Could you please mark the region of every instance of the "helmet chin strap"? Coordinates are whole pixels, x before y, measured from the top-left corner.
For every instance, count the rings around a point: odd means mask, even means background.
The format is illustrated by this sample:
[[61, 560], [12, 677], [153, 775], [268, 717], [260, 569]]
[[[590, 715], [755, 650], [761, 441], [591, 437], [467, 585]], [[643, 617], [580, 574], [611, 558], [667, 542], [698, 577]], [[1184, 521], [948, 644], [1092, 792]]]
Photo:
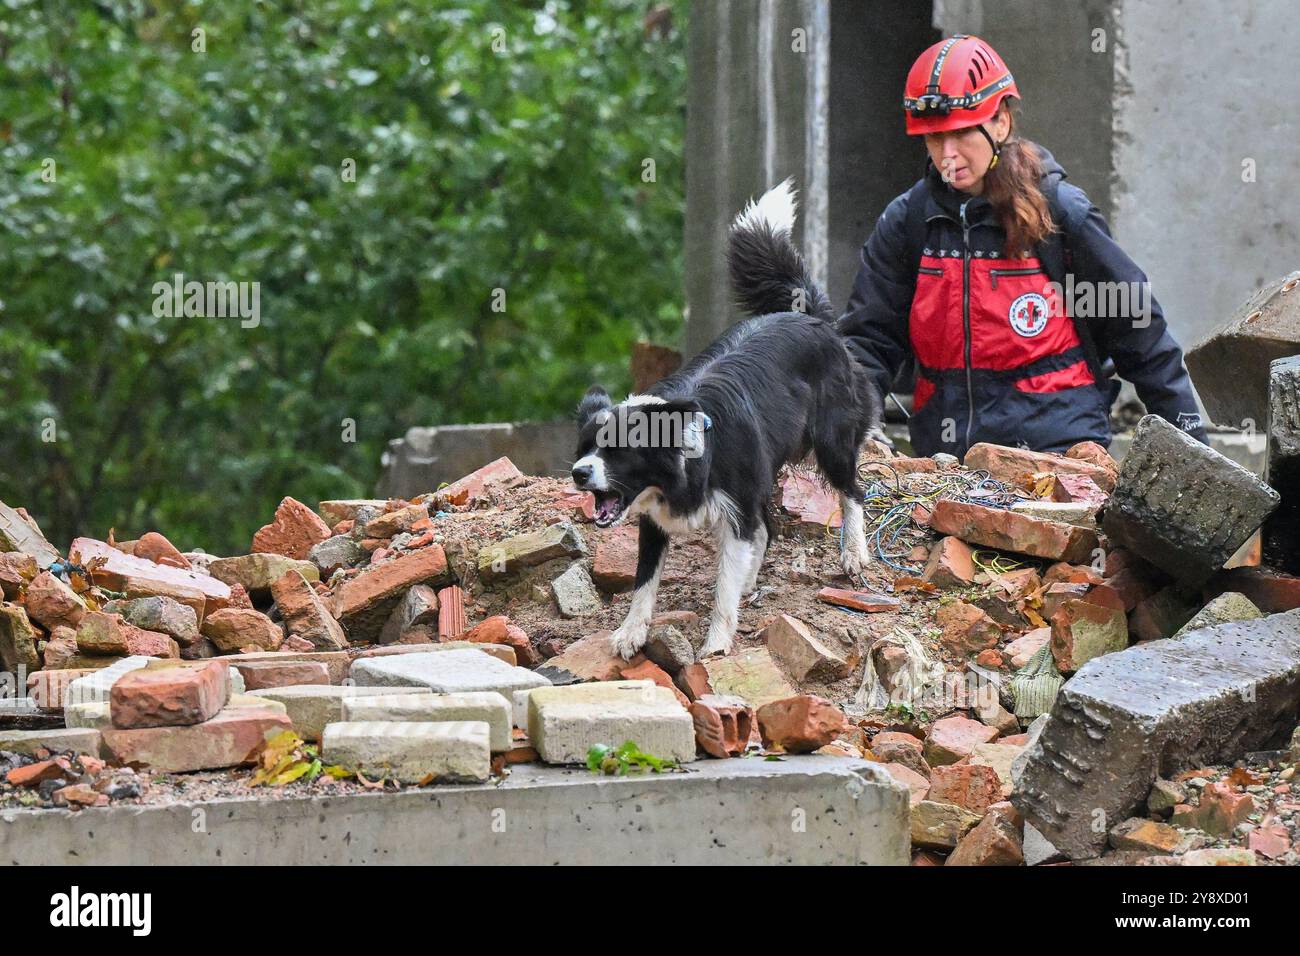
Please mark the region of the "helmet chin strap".
[[993, 156], [988, 168], [990, 170], [997, 166], [1002, 145], [994, 141], [994, 139], [982, 123], [976, 127], [984, 136], [988, 142], [993, 152]]

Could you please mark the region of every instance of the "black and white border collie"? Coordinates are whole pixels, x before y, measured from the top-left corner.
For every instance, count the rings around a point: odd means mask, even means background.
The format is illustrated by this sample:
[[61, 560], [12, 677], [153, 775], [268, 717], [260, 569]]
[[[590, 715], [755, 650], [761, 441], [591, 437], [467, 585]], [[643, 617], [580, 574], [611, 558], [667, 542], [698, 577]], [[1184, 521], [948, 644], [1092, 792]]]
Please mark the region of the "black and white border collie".
[[843, 521], [842, 566], [855, 579], [869, 562], [863, 522], [863, 490], [857, 478], [858, 453], [865, 437], [879, 427], [882, 409], [879, 395], [837, 332], [830, 302], [811, 279], [791, 237], [797, 207], [790, 179], [748, 204], [731, 225], [727, 258], [737, 303], [754, 317], [737, 323], [677, 372], [615, 406], [602, 386], [590, 387], [578, 407], [579, 444], [571, 475], [576, 488], [594, 492], [596, 525], [609, 528], [629, 514], [639, 514], [639, 555], [631, 606], [624, 623], [611, 635], [614, 652], [628, 659], [645, 644], [670, 536], [708, 527], [716, 533], [719, 554], [714, 612], [699, 657], [731, 651], [741, 597], [754, 589], [770, 535], [767, 503], [782, 464], [801, 461], [812, 450], [820, 473], [841, 494]]

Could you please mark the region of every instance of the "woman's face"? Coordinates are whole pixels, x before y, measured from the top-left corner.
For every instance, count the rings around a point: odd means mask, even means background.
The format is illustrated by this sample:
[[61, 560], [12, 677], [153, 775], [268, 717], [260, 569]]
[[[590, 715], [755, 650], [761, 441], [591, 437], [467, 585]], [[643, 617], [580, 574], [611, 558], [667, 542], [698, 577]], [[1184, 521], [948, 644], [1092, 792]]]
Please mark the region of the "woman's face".
[[[958, 190], [974, 195], [983, 192], [983, 180], [993, 156], [993, 151], [988, 141], [977, 126], [957, 130], [925, 134], [924, 139], [930, 158], [945, 180]], [[997, 143], [1003, 143], [1010, 131], [1010, 118], [1004, 106], [985, 127]]]

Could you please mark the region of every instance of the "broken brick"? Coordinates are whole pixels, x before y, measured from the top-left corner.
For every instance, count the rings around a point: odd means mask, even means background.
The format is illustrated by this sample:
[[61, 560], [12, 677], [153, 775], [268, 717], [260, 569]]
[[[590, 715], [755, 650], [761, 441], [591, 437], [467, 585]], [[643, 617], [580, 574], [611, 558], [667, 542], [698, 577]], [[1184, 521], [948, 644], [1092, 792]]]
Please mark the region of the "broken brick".
[[70, 553], [77, 556], [81, 562], [88, 565], [96, 558], [104, 558], [90, 572], [91, 581], [102, 588], [123, 593], [129, 598], [152, 596], [170, 597], [195, 609], [196, 615], [200, 620], [207, 613], [226, 606], [231, 602], [231, 590], [228, 585], [207, 574], [156, 564], [150, 561], [125, 554], [104, 542], [89, 538], [79, 537], [70, 544]]
[[691, 663], [678, 672], [674, 679], [676, 685], [693, 701], [712, 694], [713, 690], [710, 684], [708, 672], [704, 665], [699, 663]]
[[638, 558], [638, 529], [636, 525], [623, 524], [597, 536], [591, 574], [594, 583], [608, 595], [631, 590], [634, 584]]
[[272, 522], [259, 529], [254, 536], [249, 550], [253, 553], [268, 553], [282, 555], [300, 560], [307, 560], [312, 547], [332, 536], [331, 528], [317, 514], [304, 504], [291, 497], [285, 497], [278, 506]]
[[1011, 803], [1003, 801], [990, 806], [978, 824], [961, 838], [945, 862], [946, 866], [1020, 866], [1024, 864], [1023, 837], [1023, 821]]
[[739, 757], [747, 748], [755, 718], [754, 712], [741, 699], [716, 695], [703, 695], [688, 706], [694, 723], [697, 745], [709, 755], [720, 758]]
[[963, 462], [968, 469], [987, 472], [993, 478], [1018, 487], [1025, 476], [1044, 472], [1086, 475], [1107, 493], [1115, 487], [1114, 473], [1111, 469], [1081, 458], [978, 442], [966, 452]]
[[652, 661], [637, 655], [634, 659], [623, 666], [620, 673], [620, 678], [624, 680], [648, 680], [657, 685], [671, 691], [684, 708], [689, 709], [692, 702], [674, 683], [670, 675]]
[[961, 657], [998, 646], [1004, 631], [983, 610], [970, 604], [955, 601], [941, 606], [936, 613], [935, 619], [942, 632], [940, 640], [945, 648], [954, 655]]
[[43, 571], [32, 579], [26, 589], [25, 608], [29, 618], [49, 631], [58, 626], [76, 627], [87, 610], [86, 602], [66, 583], [48, 571]]
[[935, 504], [930, 520], [930, 527], [941, 533], [954, 535], [969, 543], [1039, 557], [1078, 563], [1088, 560], [1098, 545], [1097, 534], [1091, 530], [1064, 523], [1034, 518], [1008, 510], [967, 503], [945, 498]]
[[811, 632], [805, 623], [786, 614], [779, 614], [774, 621], [763, 629], [758, 636], [763, 640], [774, 658], [796, 681], [831, 681], [840, 679], [847, 675], [849, 667], [844, 658]]
[[221, 650], [228, 653], [252, 646], [268, 651], [276, 651], [284, 640], [284, 631], [265, 615], [255, 610], [240, 608], [225, 608], [208, 615], [202, 623], [201, 632]]
[[149, 560], [155, 563], [186, 570], [190, 569], [191, 565], [188, 560], [166, 537], [159, 533], [151, 531], [141, 536], [136, 542], [132, 554], [136, 557]]
[[855, 610], [867, 612], [879, 612], [899, 610], [901, 603], [898, 599], [872, 592], [825, 587], [817, 591], [816, 600], [835, 606], [845, 607]]
[[535, 648], [525, 632], [511, 621], [507, 615], [492, 615], [462, 635], [459, 640], [480, 644], [508, 646], [514, 649], [517, 659], [522, 666], [533, 667], [541, 662], [541, 656]]
[[982, 723], [960, 716], [953, 716], [934, 722], [924, 744], [923, 754], [931, 767], [952, 764], [971, 755], [976, 745], [993, 742], [1000, 734], [997, 730]]
[[246, 660], [237, 657], [232, 659], [229, 666], [236, 668], [241, 676], [248, 691], [302, 685], [327, 685], [331, 683], [328, 668], [324, 662], [307, 660]]
[[347, 646], [347, 637], [340, 624], [336, 621], [318, 592], [297, 569], [289, 571], [271, 585], [271, 593], [280, 612], [286, 632], [290, 638], [301, 638], [314, 648], [325, 650], [338, 650]]
[[101, 733], [104, 750], [117, 764], [141, 766], [160, 772], [179, 773], [239, 766], [253, 762], [264, 746], [267, 739], [279, 732], [294, 730], [286, 714], [251, 707], [225, 708], [210, 720], [190, 726], [135, 729], [105, 728]]
[[492, 487], [522, 477], [522, 474], [509, 458], [503, 456], [448, 485], [435, 493], [435, 500], [457, 506], [471, 505], [487, 496]]
[[1088, 661], [1101, 655], [1125, 649], [1128, 645], [1128, 626], [1122, 609], [1094, 604], [1084, 600], [1068, 600], [1051, 617], [1051, 638], [1052, 654], [1058, 669], [1064, 674], [1076, 671]]
[[229, 692], [229, 682], [226, 667], [216, 662], [205, 665], [136, 670], [123, 675], [110, 688], [110, 710], [113, 726], [120, 729], [193, 725], [212, 718], [225, 706]]
[[941, 588], [957, 588], [969, 586], [973, 582], [976, 571], [973, 558], [975, 553], [967, 544], [958, 538], [949, 535], [942, 538], [935, 544], [929, 555], [926, 566], [921, 576], [922, 580], [936, 585]]
[[935, 766], [930, 773], [930, 787], [927, 799], [937, 802], [952, 803], [981, 815], [993, 804], [1000, 800], [1001, 782], [994, 768], [986, 765], [962, 764]]
[[810, 695], [800, 695], [767, 703], [759, 707], [756, 714], [763, 745], [767, 748], [779, 748], [788, 753], [808, 753], [828, 744], [839, 734], [846, 730], [848, 725], [842, 711], [827, 699]]
[[437, 623], [439, 640], [446, 641], [459, 639], [466, 629], [466, 620], [464, 608], [464, 593], [458, 585], [450, 585], [437, 591], [438, 615]]
[[353, 640], [373, 640], [381, 631], [384, 623], [407, 589], [417, 584], [443, 585], [450, 574], [442, 546], [434, 546], [407, 553], [381, 564], [345, 581], [336, 589], [331, 610]]

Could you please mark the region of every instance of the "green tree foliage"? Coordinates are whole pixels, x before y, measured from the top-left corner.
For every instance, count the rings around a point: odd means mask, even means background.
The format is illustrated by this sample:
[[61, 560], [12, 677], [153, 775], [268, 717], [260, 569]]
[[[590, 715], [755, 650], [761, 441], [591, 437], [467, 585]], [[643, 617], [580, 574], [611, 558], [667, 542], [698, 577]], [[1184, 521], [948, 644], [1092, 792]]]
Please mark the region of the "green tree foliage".
[[[627, 354], [637, 337], [671, 341], [682, 323], [684, 72], [683, 9], [653, 10], [649, 0], [424, 0], [257, 0], [119, 2], [0, 0], [0, 499], [28, 508], [60, 547], [76, 534], [164, 532], [180, 546], [239, 553], [286, 493], [306, 501], [369, 494], [385, 443], [411, 425], [552, 417], [568, 414], [588, 384], [628, 385]], [[260, 282], [260, 324], [246, 329], [237, 317], [156, 318], [154, 283], [186, 280]]]

